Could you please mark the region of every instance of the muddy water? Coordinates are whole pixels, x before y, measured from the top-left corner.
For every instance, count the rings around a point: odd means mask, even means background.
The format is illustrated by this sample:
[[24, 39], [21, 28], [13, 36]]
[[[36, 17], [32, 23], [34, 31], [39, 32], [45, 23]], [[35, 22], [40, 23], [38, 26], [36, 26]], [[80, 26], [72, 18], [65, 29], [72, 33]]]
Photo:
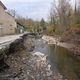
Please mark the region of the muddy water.
[[57, 69], [63, 76], [64, 74], [64, 78], [65, 77], [69, 80], [80, 80], [80, 60], [79, 60], [71, 55], [70, 56], [71, 52], [66, 49], [62, 47], [60, 47], [58, 46], [55, 50], [55, 46], [53, 45], [49, 45], [49, 49], [48, 47], [49, 54], [48, 54], [50, 62], [51, 62], [52, 68], [53, 70], [55, 65], [55, 69]]

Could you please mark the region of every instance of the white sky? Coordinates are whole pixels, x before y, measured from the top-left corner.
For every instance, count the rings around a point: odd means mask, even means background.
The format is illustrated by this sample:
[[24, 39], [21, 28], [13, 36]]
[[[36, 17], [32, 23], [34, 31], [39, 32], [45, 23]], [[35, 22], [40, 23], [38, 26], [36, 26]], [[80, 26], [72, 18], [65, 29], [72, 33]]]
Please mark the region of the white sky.
[[36, 19], [40, 20], [41, 18], [45, 18], [43, 19], [47, 20], [50, 8], [52, 0], [1, 0], [5, 6], [9, 9], [13, 9], [19, 14], [25, 17], [28, 17], [33, 19], [36, 20]]
[[[37, 19], [40, 20], [41, 18], [45, 18], [43, 19], [47, 20], [49, 12], [51, 6], [51, 2], [54, 0], [1, 0], [3, 3], [7, 8], [8, 9], [13, 9], [19, 14], [22, 16], [31, 18], [35, 20]], [[74, 1], [75, 0], [73, 0], [73, 1]]]

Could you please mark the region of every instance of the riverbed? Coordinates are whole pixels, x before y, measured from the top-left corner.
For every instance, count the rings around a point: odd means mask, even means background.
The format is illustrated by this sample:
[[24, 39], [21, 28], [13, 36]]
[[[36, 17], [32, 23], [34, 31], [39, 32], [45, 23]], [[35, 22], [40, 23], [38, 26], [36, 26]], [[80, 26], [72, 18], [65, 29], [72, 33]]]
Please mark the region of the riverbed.
[[62, 47], [57, 46], [52, 44], [48, 44], [46, 41], [41, 38], [42, 39], [36, 39], [34, 43], [35, 45], [35, 47], [33, 51], [27, 52], [27, 50], [19, 51], [17, 53], [13, 54], [12, 53], [6, 61], [6, 62], [10, 67], [8, 69], [4, 70], [1, 72], [0, 73], [0, 80], [80, 80], [80, 61], [76, 58], [69, 54], [70, 53], [72, 53], [66, 49]]

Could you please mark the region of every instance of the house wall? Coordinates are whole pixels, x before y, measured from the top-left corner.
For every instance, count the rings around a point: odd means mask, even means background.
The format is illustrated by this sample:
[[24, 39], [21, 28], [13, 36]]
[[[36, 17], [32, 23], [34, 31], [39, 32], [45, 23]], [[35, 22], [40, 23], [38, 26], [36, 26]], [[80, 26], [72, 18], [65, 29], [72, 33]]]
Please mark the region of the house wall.
[[4, 9], [0, 4], [0, 36], [10, 34], [14, 34], [15, 32], [15, 28], [16, 30], [17, 25], [14, 18], [4, 10]]

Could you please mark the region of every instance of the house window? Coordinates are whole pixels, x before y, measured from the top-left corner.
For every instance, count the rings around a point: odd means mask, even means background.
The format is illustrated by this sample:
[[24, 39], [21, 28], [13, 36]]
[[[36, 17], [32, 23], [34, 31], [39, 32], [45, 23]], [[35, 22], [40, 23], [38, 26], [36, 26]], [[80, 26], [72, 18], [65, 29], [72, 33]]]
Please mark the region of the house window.
[[1, 22], [0, 25], [3, 25]]
[[14, 29], [9, 29], [12, 30]]
[[1, 26], [4, 24], [0, 23], [0, 29], [4, 28]]
[[12, 26], [11, 24], [10, 26]]

